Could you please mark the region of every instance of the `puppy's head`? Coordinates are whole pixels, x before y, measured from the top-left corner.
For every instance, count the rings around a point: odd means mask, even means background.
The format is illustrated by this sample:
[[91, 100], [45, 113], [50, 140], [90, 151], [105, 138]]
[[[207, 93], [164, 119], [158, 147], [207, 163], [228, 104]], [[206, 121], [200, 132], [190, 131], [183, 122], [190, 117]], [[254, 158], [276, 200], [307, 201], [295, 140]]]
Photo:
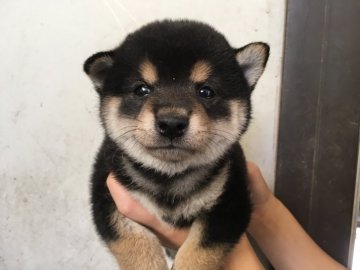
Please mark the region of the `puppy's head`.
[[250, 116], [250, 95], [263, 71], [269, 55], [269, 47], [263, 43], [252, 43], [239, 49], [232, 48], [222, 35], [209, 26], [201, 23], [188, 21], [163, 21], [149, 24], [129, 35], [119, 47], [111, 51], [98, 53], [90, 57], [84, 64], [84, 69], [93, 82], [101, 100], [101, 116], [107, 135], [119, 145], [130, 157], [143, 164], [169, 174], [177, 173], [190, 167], [210, 163], [221, 157], [246, 129]]

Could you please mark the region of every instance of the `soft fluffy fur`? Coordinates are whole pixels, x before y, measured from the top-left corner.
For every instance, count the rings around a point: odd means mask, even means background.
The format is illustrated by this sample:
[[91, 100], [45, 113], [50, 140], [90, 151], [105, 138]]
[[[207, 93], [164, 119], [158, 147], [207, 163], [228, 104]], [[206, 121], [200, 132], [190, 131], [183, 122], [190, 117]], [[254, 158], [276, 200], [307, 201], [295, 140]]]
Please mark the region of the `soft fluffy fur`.
[[251, 110], [250, 95], [265, 67], [269, 53], [269, 47], [263, 43], [252, 43], [239, 49], [233, 49], [222, 35], [208, 25], [191, 21], [163, 21], [149, 24], [129, 35], [120, 46], [111, 51], [98, 53], [90, 57], [84, 64], [84, 69], [93, 82], [100, 98], [100, 114], [105, 133], [105, 138], [96, 159], [92, 180], [92, 203], [94, 219], [98, 232], [109, 247], [122, 269], [167, 269], [158, 240], [148, 229], [124, 217], [118, 212], [106, 186], [106, 178], [110, 172], [147, 208], [170, 226], [178, 227], [191, 226], [189, 237], [176, 255], [173, 268], [177, 270], [193, 269], [200, 270], [221, 269], [226, 255], [244, 232], [250, 219], [251, 207], [247, 186], [247, 177], [245, 160], [238, 140], [248, 126]]

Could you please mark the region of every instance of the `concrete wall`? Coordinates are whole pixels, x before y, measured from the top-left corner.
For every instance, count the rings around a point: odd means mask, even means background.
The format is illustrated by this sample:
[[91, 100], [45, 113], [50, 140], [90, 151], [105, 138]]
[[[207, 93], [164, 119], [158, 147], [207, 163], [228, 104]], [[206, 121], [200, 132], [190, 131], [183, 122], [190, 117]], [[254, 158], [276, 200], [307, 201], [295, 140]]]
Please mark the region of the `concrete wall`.
[[271, 45], [271, 56], [268, 66], [254, 94], [254, 120], [243, 141], [247, 157], [260, 165], [269, 183], [273, 185], [276, 143], [278, 97], [281, 73], [281, 60], [283, 40], [285, 1], [274, 0], [184, 1], [77, 0], [48, 1], [42, 0], [2, 0], [0, 10], [0, 177], [0, 270], [81, 269], [116, 269], [114, 262], [95, 234], [89, 211], [88, 179], [94, 154], [102, 138], [102, 132], [98, 123], [97, 110], [97, 97], [89, 81], [82, 71], [82, 63], [91, 54], [97, 51], [111, 48], [118, 44], [127, 33], [152, 20], [164, 18], [191, 18], [210, 23], [226, 35], [233, 46], [241, 46], [252, 41], [265, 41]]

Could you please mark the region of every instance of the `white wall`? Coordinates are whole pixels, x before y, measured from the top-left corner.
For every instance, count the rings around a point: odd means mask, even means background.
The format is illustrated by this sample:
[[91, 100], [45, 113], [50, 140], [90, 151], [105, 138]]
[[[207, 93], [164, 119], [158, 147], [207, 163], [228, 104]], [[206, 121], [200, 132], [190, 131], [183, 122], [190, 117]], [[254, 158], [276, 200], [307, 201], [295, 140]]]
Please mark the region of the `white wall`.
[[127, 33], [152, 20], [164, 18], [191, 18], [210, 23], [226, 35], [233, 46], [241, 46], [252, 41], [265, 41], [271, 45], [271, 57], [267, 68], [254, 93], [254, 120], [244, 140], [247, 157], [260, 165], [269, 183], [273, 184], [277, 127], [277, 107], [281, 70], [285, 1], [273, 0], [184, 1], [76, 0], [49, 1], [43, 0], [2, 0], [0, 8], [0, 163], [0, 270], [27, 269], [116, 269], [114, 262], [95, 234], [89, 211], [88, 179], [94, 154], [101, 141], [102, 133], [97, 116], [97, 97], [89, 81], [82, 71], [82, 63], [91, 54], [97, 51], [111, 48], [118, 44]]

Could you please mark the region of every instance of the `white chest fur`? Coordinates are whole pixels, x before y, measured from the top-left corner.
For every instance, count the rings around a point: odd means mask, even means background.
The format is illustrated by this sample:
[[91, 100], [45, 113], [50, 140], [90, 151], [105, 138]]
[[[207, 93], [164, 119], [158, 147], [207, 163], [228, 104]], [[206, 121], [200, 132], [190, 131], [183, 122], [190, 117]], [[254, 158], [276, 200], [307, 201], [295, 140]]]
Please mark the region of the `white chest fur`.
[[141, 192], [137, 191], [131, 191], [131, 194], [145, 207], [152, 213], [156, 215], [161, 219], [169, 221], [174, 221], [178, 220], [182, 218], [188, 218], [195, 217], [202, 211], [209, 209], [215, 205], [219, 197], [222, 193], [224, 189], [225, 184], [228, 178], [229, 164], [226, 164], [214, 177], [210, 184], [206, 186], [201, 190], [178, 204], [175, 208], [169, 209], [159, 206], [151, 196]]

